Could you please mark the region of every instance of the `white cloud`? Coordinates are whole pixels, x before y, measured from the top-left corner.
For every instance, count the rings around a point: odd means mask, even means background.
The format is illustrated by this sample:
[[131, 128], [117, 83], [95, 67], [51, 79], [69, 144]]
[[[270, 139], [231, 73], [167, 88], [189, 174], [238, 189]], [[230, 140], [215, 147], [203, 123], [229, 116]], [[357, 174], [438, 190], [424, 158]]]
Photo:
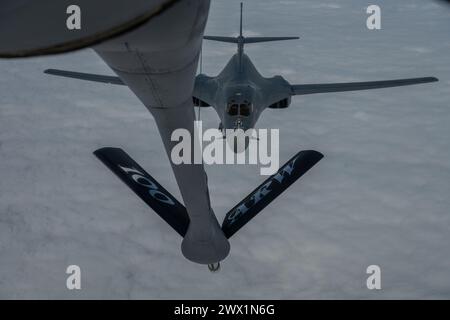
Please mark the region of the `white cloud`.
[[[0, 62], [0, 298], [395, 298], [450, 298], [449, 216], [450, 198], [450, 123], [448, 82], [450, 73], [447, 12], [439, 7], [431, 7], [418, 0], [381, 1], [386, 29], [376, 34], [365, 30], [365, 18], [352, 10], [316, 10], [317, 1], [284, 1], [258, 0], [246, 2], [245, 30], [254, 30], [253, 35], [302, 35], [301, 48], [294, 42], [250, 46], [246, 49], [262, 73], [270, 75], [277, 70], [294, 83], [382, 79], [433, 75], [441, 78], [441, 83], [379, 91], [295, 97], [289, 110], [266, 110], [258, 127], [281, 128], [281, 160], [285, 161], [301, 149], [316, 149], [327, 155], [323, 161], [232, 239], [232, 251], [219, 274], [212, 275], [204, 268], [186, 261], [180, 254], [180, 238], [116, 178], [95, 159], [91, 152], [102, 146], [122, 146], [171, 192], [180, 197], [153, 119], [127, 88], [54, 78], [41, 73], [49, 67], [110, 74], [107, 68], [90, 50], [57, 57]], [[261, 181], [257, 167], [208, 167], [212, 204], [220, 218]], [[221, 35], [237, 29], [238, 1], [213, 1], [207, 33]], [[210, 42], [205, 48], [205, 72], [213, 74], [224, 66], [228, 58], [223, 44]], [[76, 294], [65, 289], [65, 268], [71, 264], [81, 265], [83, 290]], [[375, 295], [365, 288], [367, 265], [381, 265], [383, 290]], [[216, 128], [219, 120], [212, 110], [202, 111], [202, 120]], [[348, 8], [362, 5], [359, 0], [342, 1]], [[410, 48], [419, 48], [419, 55]]]

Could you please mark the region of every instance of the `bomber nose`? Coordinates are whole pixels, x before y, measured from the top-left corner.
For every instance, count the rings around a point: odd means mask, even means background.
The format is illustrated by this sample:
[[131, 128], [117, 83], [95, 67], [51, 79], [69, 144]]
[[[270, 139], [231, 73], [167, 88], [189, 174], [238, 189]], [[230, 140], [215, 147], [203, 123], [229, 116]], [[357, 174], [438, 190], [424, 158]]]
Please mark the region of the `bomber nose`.
[[248, 149], [250, 142], [250, 138], [251, 137], [246, 134], [245, 133], [245, 129], [241, 128], [235, 128], [235, 130], [240, 129], [242, 129], [238, 132], [234, 131], [236, 132], [231, 136], [227, 136], [226, 139], [229, 148], [233, 150], [236, 154], [244, 152]]

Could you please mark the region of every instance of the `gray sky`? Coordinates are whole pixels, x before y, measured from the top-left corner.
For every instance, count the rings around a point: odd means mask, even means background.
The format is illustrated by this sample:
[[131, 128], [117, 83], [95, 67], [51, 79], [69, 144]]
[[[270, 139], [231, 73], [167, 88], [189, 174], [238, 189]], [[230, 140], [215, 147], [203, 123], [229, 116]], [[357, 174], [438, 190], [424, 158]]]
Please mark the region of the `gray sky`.
[[[259, 123], [259, 128], [280, 128], [280, 159], [283, 163], [299, 150], [316, 149], [327, 157], [231, 240], [232, 250], [219, 274], [210, 274], [207, 269], [185, 260], [180, 251], [181, 239], [100, 163], [91, 153], [102, 145], [123, 147], [173, 194], [180, 197], [153, 119], [148, 112], [127, 88], [52, 77], [42, 74], [43, 69], [52, 68], [111, 74], [106, 65], [90, 50], [55, 57], [0, 62], [0, 298], [269, 298], [301, 299], [327, 298], [450, 298], [450, 89], [450, 11], [430, 1], [415, 0], [377, 1], [346, 0], [340, 1], [293, 1], [247, 0], [245, 4], [245, 33], [253, 35], [281, 36], [300, 35], [299, 41], [247, 46], [247, 52], [264, 76], [280, 74], [293, 83], [364, 81], [426, 76], [437, 76], [441, 81], [437, 84], [364, 92], [316, 95], [294, 98], [290, 109], [265, 111]], [[213, 207], [219, 219], [264, 179], [256, 166], [215, 166], [207, 168]], [[213, 0], [207, 34], [232, 35], [238, 31], [238, 1]], [[232, 44], [204, 43], [204, 72], [216, 75], [236, 50]], [[369, 31], [366, 27], [365, 7], [376, 3], [382, 7], [382, 31]], [[67, 291], [65, 268], [75, 263], [82, 268], [82, 291]], [[366, 290], [366, 267], [377, 263], [382, 269], [382, 291]], [[201, 111], [206, 127], [217, 127], [218, 119], [213, 110]]]

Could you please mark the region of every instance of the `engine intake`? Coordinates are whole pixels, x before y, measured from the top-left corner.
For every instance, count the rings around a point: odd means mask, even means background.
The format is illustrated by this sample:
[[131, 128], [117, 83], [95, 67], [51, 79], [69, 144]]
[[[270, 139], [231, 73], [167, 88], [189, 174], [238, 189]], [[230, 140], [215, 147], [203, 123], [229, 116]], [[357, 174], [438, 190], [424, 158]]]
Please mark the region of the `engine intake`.
[[291, 102], [291, 98], [288, 98], [281, 100], [276, 103], [273, 104], [269, 106], [269, 108], [274, 109], [281, 109], [288, 108], [290, 106]]

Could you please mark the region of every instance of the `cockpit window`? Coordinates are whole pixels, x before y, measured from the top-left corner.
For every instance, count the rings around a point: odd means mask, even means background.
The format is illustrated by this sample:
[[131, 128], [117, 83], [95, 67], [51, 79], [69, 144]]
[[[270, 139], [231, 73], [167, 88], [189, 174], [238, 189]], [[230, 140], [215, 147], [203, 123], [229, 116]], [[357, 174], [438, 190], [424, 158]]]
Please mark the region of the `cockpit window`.
[[235, 103], [231, 104], [228, 107], [227, 113], [231, 116], [237, 116], [239, 111], [237, 110], [239, 109], [238, 104], [233, 104]]
[[248, 101], [244, 101], [244, 103], [240, 104], [235, 103], [237, 102], [232, 101], [228, 106], [227, 111], [228, 115], [233, 116], [238, 116], [238, 115], [246, 117], [250, 116], [250, 115], [252, 111], [252, 106]]
[[239, 112], [241, 116], [245, 116], [246, 117], [250, 116], [251, 110], [251, 106], [246, 100], [244, 103], [240, 105], [240, 112]]

